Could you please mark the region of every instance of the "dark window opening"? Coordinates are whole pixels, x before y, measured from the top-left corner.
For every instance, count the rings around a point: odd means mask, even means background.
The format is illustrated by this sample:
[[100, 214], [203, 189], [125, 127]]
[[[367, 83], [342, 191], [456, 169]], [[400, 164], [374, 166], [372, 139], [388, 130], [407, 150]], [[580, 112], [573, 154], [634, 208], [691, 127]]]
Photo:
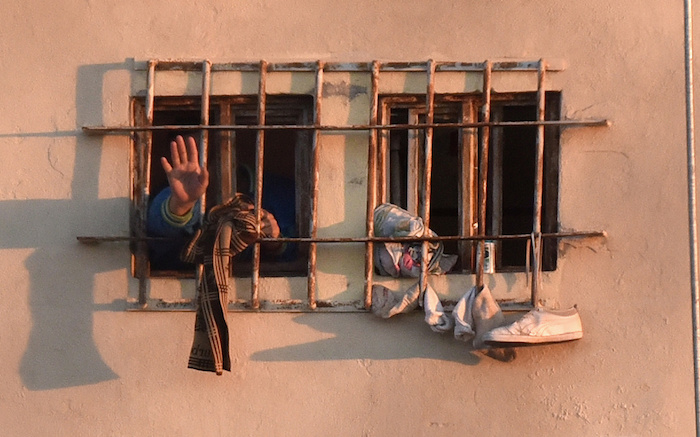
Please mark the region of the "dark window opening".
[[[530, 234], [533, 230], [536, 139], [537, 127], [533, 126], [492, 127], [490, 136], [486, 228], [486, 235]], [[474, 133], [475, 129], [435, 128], [433, 132], [432, 155], [430, 228], [441, 236], [472, 235], [475, 230], [477, 205], [476, 181], [478, 176], [478, 134], [469, 139], [468, 132]], [[424, 130], [390, 130], [387, 141], [386, 188], [386, 200], [398, 205], [419, 216], [424, 159]], [[546, 125], [544, 140], [544, 167], [542, 217], [541, 232], [556, 232], [558, 227], [559, 127]], [[535, 92], [522, 94], [494, 95], [491, 110], [491, 121], [535, 121], [536, 115]], [[434, 111], [434, 123], [449, 123], [477, 121], [476, 109], [482, 102], [480, 96], [436, 96]], [[405, 124], [425, 122], [425, 105], [422, 98], [404, 99], [386, 97], [384, 105], [384, 123]], [[499, 240], [496, 245], [497, 271], [523, 271], [527, 264], [528, 240]], [[444, 241], [445, 252], [459, 255], [460, 260], [453, 272], [475, 271], [475, 244]], [[545, 239], [543, 245], [542, 269], [548, 271], [556, 269], [557, 239]], [[546, 120], [558, 120], [560, 112], [560, 92], [548, 92], [546, 96]]]
[[[489, 162], [487, 234], [527, 234], [533, 231], [537, 135], [537, 126], [511, 126], [492, 128]], [[558, 191], [559, 128], [546, 126], [544, 138], [544, 164], [541, 229], [544, 233], [557, 231], [558, 223], [557, 203]], [[514, 98], [495, 102], [492, 108], [492, 121], [536, 121], [537, 107], [533, 102], [535, 93], [528, 93]], [[503, 240], [498, 242], [496, 250], [497, 268], [502, 271], [522, 271], [527, 264], [528, 240]], [[556, 270], [557, 239], [545, 239], [543, 243], [542, 268], [546, 271]], [[560, 109], [560, 93], [546, 93], [545, 120], [558, 120]]]
[[[264, 144], [262, 206], [276, 217], [283, 237], [309, 237], [310, 201], [310, 168], [311, 136], [308, 131], [278, 129], [265, 131]], [[233, 135], [234, 150], [233, 158], [235, 169], [237, 191], [253, 196], [256, 177], [257, 130], [240, 130]], [[308, 256], [308, 243], [289, 243], [282, 256], [272, 257], [262, 251], [260, 270], [262, 276], [305, 276], [307, 272]], [[313, 100], [298, 98], [294, 104], [288, 101], [283, 105], [268, 101], [266, 117], [266, 125], [301, 125], [310, 123]], [[231, 107], [232, 117], [238, 125], [249, 125], [258, 124], [257, 109], [253, 107]], [[251, 257], [246, 254], [234, 263], [234, 275], [242, 277], [250, 276], [252, 269]]]

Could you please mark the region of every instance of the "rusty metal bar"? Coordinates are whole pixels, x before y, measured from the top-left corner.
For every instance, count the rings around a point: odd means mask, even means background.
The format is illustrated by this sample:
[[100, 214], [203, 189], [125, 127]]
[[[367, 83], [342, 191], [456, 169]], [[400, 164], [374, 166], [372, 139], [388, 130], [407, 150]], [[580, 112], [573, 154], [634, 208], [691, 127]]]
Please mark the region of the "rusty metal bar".
[[[542, 210], [543, 187], [544, 171], [544, 126], [540, 124], [537, 128], [536, 141], [535, 166], [534, 201], [533, 214], [533, 257], [532, 274], [531, 293], [532, 303], [535, 307], [539, 306], [540, 273], [542, 266], [542, 245], [541, 232]], [[537, 121], [543, 121], [545, 117], [545, 76], [546, 64], [544, 60], [540, 60], [538, 72], [537, 97]]]
[[81, 129], [87, 134], [121, 134], [134, 132], [147, 131], [177, 130], [184, 131], [190, 130], [195, 131], [203, 130], [216, 131], [256, 130], [297, 130], [346, 131], [369, 130], [398, 130], [436, 128], [470, 128], [493, 127], [526, 126], [594, 127], [607, 127], [611, 125], [610, 121], [606, 119], [581, 119], [579, 120], [560, 120], [528, 121], [478, 122], [450, 123], [429, 123], [358, 125], [252, 125], [214, 125], [210, 126], [200, 125], [169, 125], [147, 126], [85, 126]]
[[[462, 174], [458, 192], [458, 206], [460, 210], [459, 236], [471, 236], [478, 232], [478, 197], [477, 193], [478, 177], [478, 149], [477, 145], [478, 139], [478, 131], [473, 128], [468, 128], [459, 130], [459, 174]], [[474, 245], [461, 240], [458, 244], [458, 252], [460, 256], [460, 271], [472, 270], [473, 261], [475, 253]], [[473, 102], [462, 103], [461, 121], [477, 119], [478, 117], [476, 108]]]
[[[256, 218], [256, 234], [261, 236], [262, 206], [263, 174], [264, 168], [264, 162], [265, 130], [258, 130], [256, 138], [256, 165], [254, 193], [254, 211]], [[259, 242], [253, 244], [253, 253], [251, 279], [251, 307], [258, 310], [260, 306], [259, 295], [259, 287], [261, 246]], [[258, 113], [258, 123], [264, 126], [266, 119], [266, 91], [267, 71], [268, 65], [266, 61], [262, 60], [259, 65]]]
[[[399, 237], [330, 237], [316, 238], [296, 237], [260, 238], [255, 241], [264, 242], [268, 241], [273, 242], [322, 243], [351, 243], [384, 242], [405, 242], [428, 241], [463, 241], [498, 240], [509, 240], [530, 239], [533, 234], [492, 235], [450, 236]], [[167, 238], [159, 237], [147, 237], [143, 239], [130, 237], [112, 236], [79, 236], [75, 238], [81, 243], [86, 244], [90, 244], [102, 242], [116, 242], [150, 240], [167, 240]], [[608, 234], [604, 231], [570, 231], [572, 232], [542, 233], [542, 239], [553, 238], [606, 238]]]
[[[311, 237], [315, 239], [317, 237], [318, 225], [319, 181], [320, 136], [321, 132], [315, 129], [313, 138], [312, 151], [311, 206]], [[308, 265], [308, 281], [307, 283], [308, 305], [310, 309], [316, 309], [317, 305], [316, 300], [317, 246], [315, 242], [309, 244]], [[323, 88], [323, 79], [324, 63], [319, 60], [316, 64], [315, 92], [314, 99], [314, 125], [320, 125], [321, 119], [321, 104]]]
[[[304, 301], [293, 299], [262, 301], [260, 311], [268, 313], [333, 313], [337, 314], [344, 313], [365, 313], [369, 310], [364, 308], [362, 301], [348, 301], [344, 302], [326, 301], [318, 301], [318, 309], [310, 310]], [[169, 301], [161, 299], [149, 299], [148, 304], [145, 309], [127, 300], [125, 310], [131, 312], [191, 312], [196, 310], [196, 305], [192, 300], [174, 301]], [[504, 312], [511, 311], [527, 312], [532, 309], [531, 304], [515, 300], [499, 300], [500, 307]], [[247, 302], [233, 301], [228, 304], [227, 312], [249, 312], [250, 309]], [[457, 302], [446, 300], [442, 302], [445, 310], [450, 311]]]
[[[209, 126], [210, 110], [211, 71], [211, 63], [208, 59], [202, 62], [202, 86], [201, 103], [200, 122], [202, 126]], [[205, 167], [207, 166], [207, 162], [209, 138], [209, 131], [206, 129], [202, 129], [200, 139], [199, 158], [200, 166]], [[202, 218], [206, 208], [206, 194], [201, 197], [201, 206]]]
[[[152, 132], [146, 132], [145, 138], [138, 141], [139, 147], [144, 149], [138, 154], [145, 159], [144, 167], [140, 169], [142, 174], [140, 176], [141, 189], [139, 207], [139, 223], [137, 235], [140, 239], [147, 237], [146, 233], [146, 229], [148, 210], [148, 205], [150, 194], [150, 171], [152, 159], [151, 155], [153, 138]], [[138, 278], [138, 304], [144, 307], [147, 303], [147, 294], [149, 270], [148, 247], [145, 240], [141, 240], [136, 245], [137, 270], [136, 275]], [[146, 115], [146, 124], [152, 127], [154, 116], [155, 84], [155, 72], [158, 65], [157, 61], [152, 60], [148, 62], [146, 107], [145, 109]]]
[[84, 244], [96, 244], [104, 242], [129, 242], [152, 241], [165, 241], [170, 239], [163, 237], [140, 237], [118, 236], [77, 236], [76, 239], [79, 243]]
[[[424, 233], [429, 233], [430, 223], [431, 190], [432, 174], [432, 160], [433, 128], [429, 127], [424, 130], [424, 162], [422, 180], [423, 180], [422, 201], [422, 209], [421, 213], [424, 223]], [[435, 70], [436, 66], [434, 60], [429, 60], [426, 67], [426, 124], [432, 124], [434, 116], [434, 96]], [[429, 252], [429, 242], [425, 240], [422, 244], [421, 255], [420, 290], [425, 290], [427, 286], [428, 274]]]
[[[377, 172], [377, 178], [378, 196], [377, 200], [378, 204], [384, 203], [388, 201], [387, 196], [387, 192], [388, 178], [390, 173], [389, 166], [391, 161], [386, 158], [391, 156], [390, 152], [391, 146], [391, 136], [389, 131], [377, 131], [381, 134], [378, 137]], [[391, 112], [385, 101], [381, 101], [381, 117], [380, 124], [390, 124], [391, 118]]]
[[158, 65], [158, 61], [154, 60], [148, 61], [147, 84], [146, 109], [146, 118], [148, 122], [149, 126], [151, 126], [153, 121], [154, 113], [155, 85], [155, 71]]
[[[372, 62], [326, 62], [324, 66], [324, 71], [333, 72], [372, 72]], [[483, 63], [477, 62], [442, 62], [435, 62], [437, 72], [481, 72], [483, 68]], [[314, 72], [316, 68], [316, 62], [282, 62], [278, 63], [269, 63], [268, 72]], [[493, 61], [492, 66], [492, 71], [537, 71], [538, 61]], [[426, 62], [386, 62], [381, 65], [381, 72], [426, 72]], [[166, 71], [199, 71], [201, 61], [174, 60], [160, 60], [161, 70]], [[224, 71], [257, 72], [259, 68], [259, 63], [253, 62], [226, 62], [213, 64], [213, 71]], [[565, 69], [564, 61], [550, 60], [549, 71], [561, 71]], [[134, 68], [136, 71], [145, 69], [142, 63], [136, 63]]]
[[[371, 239], [374, 235], [374, 210], [377, 205], [377, 153], [378, 141], [377, 137], [379, 132], [376, 130], [370, 130], [369, 135], [368, 162], [367, 195], [366, 226], [367, 237]], [[371, 308], [374, 265], [374, 244], [371, 240], [366, 243], [365, 264], [365, 309]], [[376, 125], [378, 117], [378, 91], [380, 64], [377, 60], [372, 63], [371, 82], [371, 91], [370, 112], [369, 117], [371, 125]]]
[[[211, 76], [211, 62], [205, 59], [201, 64], [202, 74], [201, 99], [200, 124], [204, 126], [209, 126], [210, 104]], [[209, 131], [204, 129], [200, 133], [199, 162], [201, 168], [207, 168], [208, 164], [207, 159], [208, 155], [209, 137]], [[206, 192], [201, 195], [199, 207], [200, 208], [199, 227], [203, 226], [206, 210], [206, 201], [207, 203]], [[196, 290], [200, 290], [200, 284], [204, 279], [204, 268], [203, 264], [197, 264], [195, 274], [196, 282]]]
[[[478, 235], [485, 235], [487, 200], [488, 159], [489, 153], [489, 148], [490, 126], [487, 124], [482, 127], [482, 133], [480, 143], [479, 180], [479, 190]], [[488, 60], [483, 63], [483, 104], [481, 109], [483, 121], [489, 123], [491, 114], [491, 82], [492, 64]], [[485, 240], [479, 240], [476, 275], [476, 283], [477, 287], [483, 287]]]

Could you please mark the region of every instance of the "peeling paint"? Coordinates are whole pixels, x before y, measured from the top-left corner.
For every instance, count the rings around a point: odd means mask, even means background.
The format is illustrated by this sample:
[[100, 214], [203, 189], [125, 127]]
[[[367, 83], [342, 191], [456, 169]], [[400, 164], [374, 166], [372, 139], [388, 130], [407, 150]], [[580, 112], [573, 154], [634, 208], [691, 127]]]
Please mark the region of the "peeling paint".
[[338, 83], [324, 82], [323, 91], [323, 97], [325, 98], [333, 96], [338, 96], [347, 97], [351, 100], [355, 99], [358, 95], [367, 94], [367, 87], [351, 84], [345, 81]]

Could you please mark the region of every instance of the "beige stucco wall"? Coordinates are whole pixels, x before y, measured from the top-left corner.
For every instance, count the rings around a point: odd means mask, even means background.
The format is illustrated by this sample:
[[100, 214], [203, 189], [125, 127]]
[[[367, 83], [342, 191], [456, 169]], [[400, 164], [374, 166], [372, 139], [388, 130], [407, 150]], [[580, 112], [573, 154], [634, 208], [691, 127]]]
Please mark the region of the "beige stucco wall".
[[[61, 2], [7, 1], [0, 3], [0, 154], [0, 268], [4, 282], [0, 312], [0, 433], [7, 436], [70, 435], [285, 435], [549, 435], [692, 435], [694, 431], [692, 336], [687, 246], [682, 2], [643, 1], [534, 2], [524, 1], [282, 2], [72, 1]], [[563, 229], [607, 231], [607, 240], [562, 243], [559, 268], [544, 278], [544, 296], [553, 307], [577, 304], [584, 322], [585, 338], [572, 343], [520, 349], [516, 360], [507, 364], [493, 360], [448, 337], [432, 333], [417, 313], [385, 321], [368, 314], [231, 314], [233, 371], [221, 377], [185, 369], [195, 314], [126, 312], [126, 301], [136, 285], [130, 274], [128, 249], [124, 244], [79, 245], [75, 236], [128, 234], [129, 144], [126, 136], [90, 137], [81, 133], [81, 126], [128, 123], [128, 98], [137, 77], [131, 61], [152, 58], [210, 59], [214, 61], [331, 61], [537, 59], [542, 57], [562, 60], [567, 67], [552, 80], [563, 93], [565, 117], [610, 119], [612, 127], [569, 129], [562, 136], [560, 218]], [[347, 268], [357, 268], [361, 278], [362, 260], [319, 251], [324, 294], [349, 285]], [[321, 199], [342, 198], [347, 211], [363, 206], [362, 190], [339, 183]], [[324, 229], [358, 230], [339, 211], [320, 205]], [[322, 163], [341, 170], [348, 181], [362, 171], [326, 157]]]

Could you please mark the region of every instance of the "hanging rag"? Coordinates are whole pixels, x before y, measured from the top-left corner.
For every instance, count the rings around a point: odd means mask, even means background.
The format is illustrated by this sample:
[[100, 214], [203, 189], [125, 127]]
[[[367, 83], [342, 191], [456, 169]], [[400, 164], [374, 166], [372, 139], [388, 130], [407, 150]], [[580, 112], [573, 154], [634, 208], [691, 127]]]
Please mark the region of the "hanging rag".
[[389, 318], [395, 315], [412, 311], [422, 304], [425, 314], [425, 322], [430, 326], [432, 330], [439, 333], [443, 333], [451, 330], [453, 325], [452, 320], [445, 312], [438, 296], [434, 289], [428, 284], [422, 293], [418, 281], [405, 291], [401, 292], [394, 292], [381, 285], [373, 285], [371, 311], [379, 317], [385, 318]]
[[455, 323], [454, 335], [456, 339], [464, 341], [472, 341], [474, 349], [480, 349], [485, 347], [483, 340], [484, 333], [504, 324], [504, 317], [498, 304], [493, 297], [488, 287], [484, 285], [480, 290], [475, 285], [458, 301], [453, 310], [453, 315]]
[[212, 208], [202, 226], [182, 252], [181, 260], [191, 263], [203, 264], [204, 275], [200, 279], [196, 297], [196, 312], [194, 338], [189, 359], [188, 368], [197, 370], [214, 372], [220, 376], [224, 370], [230, 371], [231, 367], [229, 351], [229, 336], [227, 320], [229, 277], [229, 267], [232, 257], [241, 252], [256, 238], [256, 226], [257, 222], [253, 209], [253, 202], [244, 194], [238, 194], [226, 202]]
[[[422, 258], [421, 254], [422, 242], [416, 242], [408, 243], [396, 242], [375, 243], [375, 265], [380, 275], [396, 277], [402, 276], [409, 277], [420, 277]], [[422, 218], [414, 216], [407, 211], [393, 204], [385, 203], [376, 207], [374, 211], [375, 237], [409, 237], [438, 236], [431, 230], [425, 228]], [[457, 261], [457, 255], [445, 255], [442, 242], [433, 241], [428, 243], [428, 273], [433, 274], [441, 274], [450, 270]]]
[[425, 314], [425, 320], [434, 332], [443, 333], [447, 332], [452, 329], [453, 325], [452, 317], [448, 316], [445, 312], [438, 296], [434, 289], [428, 284], [423, 296], [423, 306]]
[[417, 282], [403, 292], [395, 292], [390, 290], [384, 286], [375, 284], [372, 288], [372, 297], [371, 310], [376, 316], [384, 318], [389, 318], [395, 315], [412, 311], [418, 306], [420, 292], [419, 283]]

